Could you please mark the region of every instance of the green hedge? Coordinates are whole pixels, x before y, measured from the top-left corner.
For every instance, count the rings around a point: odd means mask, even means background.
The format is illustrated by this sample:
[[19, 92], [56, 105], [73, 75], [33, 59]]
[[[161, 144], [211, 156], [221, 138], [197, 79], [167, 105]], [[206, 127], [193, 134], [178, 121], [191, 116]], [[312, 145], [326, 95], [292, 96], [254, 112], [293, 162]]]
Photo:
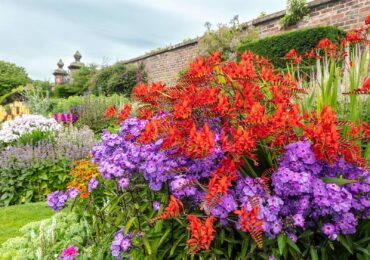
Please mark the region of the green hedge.
[[332, 41], [337, 43], [338, 42], [337, 38], [343, 38], [346, 32], [336, 27], [328, 26], [325, 27], [319, 27], [297, 30], [265, 38], [254, 42], [242, 43], [238, 49], [239, 54], [247, 50], [251, 50], [255, 53], [267, 58], [277, 67], [282, 68], [286, 68], [287, 61], [283, 59], [286, 53], [293, 48], [303, 55], [306, 50], [310, 50], [315, 47], [320, 40], [324, 38], [328, 38]]

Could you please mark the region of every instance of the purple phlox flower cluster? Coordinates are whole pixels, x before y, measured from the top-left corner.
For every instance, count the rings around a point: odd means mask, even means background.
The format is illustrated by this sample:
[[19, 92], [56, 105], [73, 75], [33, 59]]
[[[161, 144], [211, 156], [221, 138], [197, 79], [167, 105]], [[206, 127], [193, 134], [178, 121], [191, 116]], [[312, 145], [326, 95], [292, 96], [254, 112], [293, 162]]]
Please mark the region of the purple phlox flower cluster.
[[88, 192], [92, 192], [93, 189], [96, 189], [99, 183], [97, 179], [95, 178], [97, 177], [94, 177], [90, 179], [88, 185]]
[[75, 260], [75, 257], [79, 255], [78, 251], [78, 247], [72, 246], [67, 247], [69, 248], [64, 248], [60, 257], [58, 258], [61, 260]]
[[111, 247], [112, 255], [116, 257], [117, 259], [121, 259], [121, 253], [129, 251], [132, 246], [132, 241], [134, 237], [134, 233], [130, 232], [131, 233], [124, 234], [124, 227], [119, 230], [119, 231], [115, 233], [113, 241]]
[[[356, 217], [361, 216], [365, 218], [369, 216], [369, 194], [370, 188], [369, 177], [369, 173], [341, 159], [337, 162], [331, 165], [321, 161], [317, 161], [311, 147], [310, 143], [306, 141], [300, 141], [286, 146], [286, 152], [280, 163], [280, 167], [272, 176], [272, 182], [274, 194], [280, 198], [284, 203], [278, 213], [277, 221], [281, 221], [287, 232], [294, 234], [297, 228], [306, 228], [309, 222], [312, 225], [316, 225], [322, 220], [325, 222], [321, 229], [330, 239], [335, 239], [338, 234], [351, 234], [355, 233], [358, 220]], [[356, 182], [340, 186], [334, 183], [325, 183], [322, 177], [341, 178], [356, 180]], [[272, 234], [276, 234], [272, 228]]]
[[[240, 175], [236, 187], [236, 194], [238, 194], [240, 204], [239, 208], [245, 208], [247, 212], [253, 209], [252, 201], [258, 202], [259, 214], [258, 219], [263, 221], [263, 228], [266, 233], [272, 237], [281, 232], [283, 227], [283, 224], [278, 215], [284, 204], [283, 200], [277, 196], [273, 196], [269, 194], [266, 190], [261, 184], [258, 179], [248, 177], [242, 178]], [[238, 224], [236, 228], [239, 228]]]
[[66, 207], [66, 202], [68, 199], [75, 198], [77, 197], [79, 193], [78, 189], [73, 187], [73, 188], [68, 189], [65, 193], [65, 191], [55, 191], [49, 194], [48, 195], [47, 202], [48, 200], [48, 206], [55, 210], [55, 211], [59, 211], [64, 208]]
[[[99, 165], [99, 170], [105, 179], [116, 179], [119, 188], [127, 188], [133, 176], [139, 173], [149, 182], [149, 187], [153, 190], [160, 190], [164, 184], [168, 184], [175, 195], [179, 198], [186, 196], [199, 198], [202, 190], [193, 182], [205, 177], [209, 177], [211, 172], [215, 169], [217, 160], [223, 155], [220, 149], [215, 149], [215, 153], [206, 158], [198, 159], [192, 159], [177, 155], [175, 149], [169, 150], [161, 150], [162, 138], [151, 144], [138, 144], [137, 139], [145, 128], [147, 121], [134, 118], [129, 118], [122, 123], [119, 133], [115, 134], [104, 131], [101, 139], [102, 143], [94, 148], [92, 152], [93, 156], [93, 161]], [[158, 116], [166, 116], [166, 113], [162, 113]]]
[[49, 194], [48, 195], [48, 206], [55, 210], [55, 211], [59, 211], [65, 207], [66, 206], [65, 204], [68, 198], [67, 194], [63, 191], [56, 191]]

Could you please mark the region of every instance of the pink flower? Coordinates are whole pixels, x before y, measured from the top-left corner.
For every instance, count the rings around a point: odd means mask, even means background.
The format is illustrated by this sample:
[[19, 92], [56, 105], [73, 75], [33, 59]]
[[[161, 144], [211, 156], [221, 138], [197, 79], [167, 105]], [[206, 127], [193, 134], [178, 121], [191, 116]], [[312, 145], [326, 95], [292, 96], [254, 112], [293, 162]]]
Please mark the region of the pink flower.
[[75, 256], [77, 256], [79, 255], [78, 251], [78, 247], [70, 246], [69, 247], [62, 250], [62, 253], [59, 259], [62, 260], [75, 260]]

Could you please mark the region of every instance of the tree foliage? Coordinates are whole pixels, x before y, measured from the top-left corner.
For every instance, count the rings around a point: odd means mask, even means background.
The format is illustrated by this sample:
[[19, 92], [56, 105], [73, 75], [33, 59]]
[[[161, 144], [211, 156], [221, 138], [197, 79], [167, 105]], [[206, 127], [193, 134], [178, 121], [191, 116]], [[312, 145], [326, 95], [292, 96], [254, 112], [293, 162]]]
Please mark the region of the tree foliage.
[[103, 68], [97, 72], [91, 80], [92, 92], [95, 94], [101, 94], [110, 95], [116, 93], [129, 95], [132, 89], [138, 82], [142, 81], [146, 82], [146, 74], [143, 66], [139, 66], [129, 65], [118, 62], [118, 63]]
[[13, 89], [26, 84], [30, 82], [30, 80], [24, 68], [16, 65], [15, 64], [0, 60], [0, 96], [2, 96], [8, 93]]

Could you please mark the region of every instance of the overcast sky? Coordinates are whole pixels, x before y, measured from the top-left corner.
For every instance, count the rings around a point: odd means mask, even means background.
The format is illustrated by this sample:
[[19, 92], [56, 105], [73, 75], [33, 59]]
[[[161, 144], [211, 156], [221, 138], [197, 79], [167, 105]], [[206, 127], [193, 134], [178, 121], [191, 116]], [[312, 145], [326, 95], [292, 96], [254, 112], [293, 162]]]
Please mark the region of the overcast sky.
[[67, 67], [73, 60], [73, 55], [76, 50], [80, 51], [83, 62], [99, 64], [110, 63], [135, 57], [156, 48], [178, 43], [185, 39], [201, 35], [205, 30], [204, 24], [208, 21], [215, 25], [229, 22], [235, 15], [239, 15], [239, 20], [243, 22], [256, 18], [262, 11], [268, 13], [279, 11], [285, 8], [286, 0], [138, 0], [0, 0], [0, 60], [4, 60], [24, 66], [32, 79], [53, 80], [52, 72], [56, 67], [57, 62], [61, 57]]

